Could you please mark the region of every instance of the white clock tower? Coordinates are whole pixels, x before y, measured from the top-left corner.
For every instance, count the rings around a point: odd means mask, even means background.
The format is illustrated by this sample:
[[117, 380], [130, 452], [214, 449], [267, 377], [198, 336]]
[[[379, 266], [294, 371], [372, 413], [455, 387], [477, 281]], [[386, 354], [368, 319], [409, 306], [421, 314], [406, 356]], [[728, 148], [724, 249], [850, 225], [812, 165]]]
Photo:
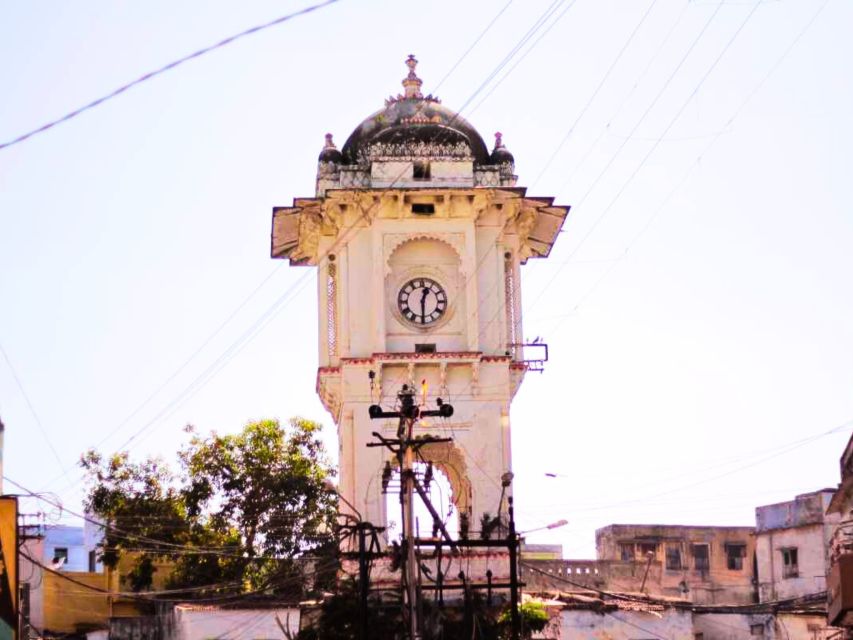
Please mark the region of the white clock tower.
[[383, 469], [394, 459], [384, 447], [367, 448], [375, 431], [393, 438], [398, 422], [370, 420], [368, 406], [379, 403], [391, 408], [402, 385], [427, 383], [430, 404], [439, 396], [455, 406], [453, 418], [421, 420], [414, 433], [449, 438], [454, 441], [424, 446], [419, 453], [447, 475], [460, 516], [475, 525], [485, 512], [494, 517], [504, 505], [502, 480], [511, 469], [510, 404], [530, 364], [523, 357], [519, 267], [530, 258], [547, 257], [569, 210], [553, 204], [553, 198], [527, 196], [524, 188], [515, 186], [514, 160], [498, 134], [491, 153], [476, 129], [433, 96], [423, 96], [414, 57], [409, 56], [403, 94], [385, 100], [385, 107], [363, 120], [338, 151], [329, 133], [319, 159], [315, 197], [294, 199], [293, 206], [273, 208], [271, 257], [289, 259], [291, 265], [318, 268], [319, 366], [315, 388], [338, 427], [340, 446], [340, 493], [366, 520], [383, 527], [387, 519], [382, 483]]

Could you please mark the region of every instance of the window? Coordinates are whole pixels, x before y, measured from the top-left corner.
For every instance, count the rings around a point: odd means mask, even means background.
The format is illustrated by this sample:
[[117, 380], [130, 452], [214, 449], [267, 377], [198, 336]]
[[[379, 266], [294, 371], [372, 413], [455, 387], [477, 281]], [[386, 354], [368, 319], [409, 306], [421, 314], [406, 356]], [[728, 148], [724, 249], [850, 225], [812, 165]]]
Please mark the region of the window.
[[793, 578], [798, 577], [798, 557], [797, 548], [783, 548], [781, 550], [783, 562], [783, 578]]
[[682, 568], [681, 547], [677, 545], [666, 545], [666, 570], [681, 570]]
[[648, 557], [648, 554], [657, 555], [657, 544], [651, 543], [641, 543], [638, 545], [640, 554], [642, 555], [644, 560]]
[[97, 568], [97, 564], [96, 551], [94, 550], [90, 550], [88, 556], [88, 571], [92, 573], [96, 572]]
[[620, 559], [624, 562], [630, 562], [634, 560], [634, 543], [619, 543], [620, 553]]
[[62, 567], [63, 565], [67, 563], [68, 557], [68, 548], [56, 547], [54, 551], [53, 564], [58, 567]]
[[764, 624], [750, 624], [750, 635], [755, 636], [764, 637]]
[[413, 179], [417, 181], [428, 180], [431, 178], [430, 165], [428, 161], [413, 161]]
[[693, 563], [694, 569], [701, 571], [706, 571], [710, 569], [709, 548], [709, 544], [693, 544], [692, 549]]
[[426, 344], [415, 344], [415, 353], [436, 353], [436, 344], [432, 343], [428, 343]]
[[435, 213], [435, 209], [433, 204], [417, 203], [413, 203], [411, 207], [412, 213], [416, 214], [420, 214], [429, 215]]
[[727, 566], [728, 570], [743, 570], [743, 559], [746, 554], [746, 545], [742, 544], [726, 544]]
[[704, 634], [701, 632], [697, 632], [699, 633], [694, 633], [694, 640], [704, 640]]

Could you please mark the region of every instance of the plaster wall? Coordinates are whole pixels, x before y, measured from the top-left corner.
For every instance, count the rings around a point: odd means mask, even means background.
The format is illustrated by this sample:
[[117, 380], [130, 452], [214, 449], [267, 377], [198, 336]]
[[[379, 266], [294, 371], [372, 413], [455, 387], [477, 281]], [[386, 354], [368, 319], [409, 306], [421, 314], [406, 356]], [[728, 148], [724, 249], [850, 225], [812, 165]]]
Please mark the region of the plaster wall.
[[699, 640], [742, 640], [746, 638], [762, 638], [766, 640], [828, 640], [833, 637], [837, 637], [838, 629], [827, 626], [825, 615], [781, 612], [774, 615], [769, 613], [753, 614], [729, 613], [697, 613], [693, 615], [695, 637]]
[[565, 609], [561, 615], [561, 622], [558, 634], [551, 630], [550, 634], [543, 637], [565, 640], [583, 639], [588, 640], [633, 640], [649, 638], [662, 638], [684, 640], [693, 639], [693, 626], [692, 613], [688, 610], [672, 609], [650, 612], [618, 610], [604, 613], [583, 609]]
[[[762, 602], [797, 597], [824, 591], [826, 587], [826, 578], [828, 563], [828, 544], [826, 540], [826, 526], [821, 523], [792, 528], [767, 531], [756, 536], [756, 554], [759, 584], [759, 597]], [[782, 549], [796, 548], [798, 559], [798, 577], [785, 577]]]
[[170, 640], [206, 640], [210, 638], [220, 638], [224, 640], [254, 640], [260, 638], [280, 638], [285, 637], [279, 624], [284, 625], [294, 636], [299, 630], [300, 612], [298, 608], [234, 609], [225, 609], [210, 607], [179, 606], [173, 612], [174, 621]]
[[[840, 515], [836, 513], [826, 514], [835, 491], [828, 489], [799, 495], [792, 501], [758, 507], [756, 511], [757, 532], [756, 537], [756, 556], [759, 585], [759, 597], [762, 602], [802, 596], [824, 591], [826, 587], [826, 576], [829, 570], [831, 541], [840, 521]], [[797, 575], [786, 577], [782, 549], [797, 549]]]
[[[44, 593], [43, 570], [22, 554], [19, 554], [19, 579], [21, 583], [29, 585], [30, 595], [30, 613], [29, 617], [32, 625], [40, 630], [44, 625]], [[34, 559], [44, 558], [44, 537], [25, 539], [22, 544], [22, 551]]]
[[68, 550], [67, 561], [62, 565], [61, 570], [66, 571], [84, 572], [88, 570], [88, 549], [85, 544], [83, 527], [60, 525], [52, 525], [45, 528], [45, 539], [43, 551], [43, 562], [50, 563], [55, 556], [57, 548], [63, 548]]
[[107, 574], [102, 573], [70, 572], [62, 573], [78, 582], [94, 587], [94, 590], [71, 582], [58, 575], [45, 571], [42, 576], [43, 584], [43, 611], [42, 628], [55, 632], [68, 633], [77, 631], [78, 625], [100, 625], [107, 626], [110, 613], [110, 608], [107, 594], [98, 592], [108, 590]]

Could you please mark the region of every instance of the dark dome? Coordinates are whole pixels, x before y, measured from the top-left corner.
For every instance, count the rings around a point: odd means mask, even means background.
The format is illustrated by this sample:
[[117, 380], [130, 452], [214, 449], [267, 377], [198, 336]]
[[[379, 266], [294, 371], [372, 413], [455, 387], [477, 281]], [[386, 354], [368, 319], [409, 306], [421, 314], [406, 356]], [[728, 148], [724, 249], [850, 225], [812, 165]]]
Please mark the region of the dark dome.
[[373, 114], [362, 122], [353, 132], [343, 146], [342, 152], [346, 162], [353, 163], [358, 161], [360, 155], [366, 153], [369, 145], [376, 143], [430, 143], [446, 145], [454, 145], [460, 142], [465, 143], [470, 149], [470, 154], [478, 164], [488, 164], [490, 156], [487, 147], [479, 133], [463, 118], [433, 99], [425, 98], [398, 98], [390, 100], [385, 108]]

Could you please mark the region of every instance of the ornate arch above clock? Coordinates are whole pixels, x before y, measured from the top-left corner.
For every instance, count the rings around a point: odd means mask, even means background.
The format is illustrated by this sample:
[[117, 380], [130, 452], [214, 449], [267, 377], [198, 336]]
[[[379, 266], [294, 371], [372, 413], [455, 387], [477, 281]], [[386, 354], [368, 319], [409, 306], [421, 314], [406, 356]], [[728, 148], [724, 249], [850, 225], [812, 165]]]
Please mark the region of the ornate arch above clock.
[[420, 240], [433, 240], [446, 244], [453, 250], [457, 257], [459, 274], [465, 276], [462, 268], [465, 242], [465, 236], [461, 233], [446, 233], [423, 231], [418, 232], [385, 234], [383, 238], [383, 251], [385, 258], [384, 266], [386, 277], [392, 272], [392, 257], [402, 246], [410, 242]]

